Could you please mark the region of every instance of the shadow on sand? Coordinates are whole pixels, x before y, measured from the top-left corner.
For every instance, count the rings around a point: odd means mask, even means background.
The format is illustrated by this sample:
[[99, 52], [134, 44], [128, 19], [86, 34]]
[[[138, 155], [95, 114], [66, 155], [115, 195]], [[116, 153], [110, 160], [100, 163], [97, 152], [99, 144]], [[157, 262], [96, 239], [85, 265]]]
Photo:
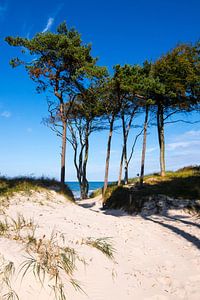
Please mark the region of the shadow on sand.
[[[154, 219], [150, 217], [144, 217], [144, 219], [154, 223], [159, 224], [159, 225], [164, 227], [172, 231], [178, 235], [185, 239], [194, 245], [198, 249], [200, 249], [200, 239], [199, 239], [195, 236], [189, 233], [184, 231], [184, 230], [174, 226], [173, 225], [164, 223], [164, 221], [159, 221]], [[190, 222], [188, 223], [192, 226], [194, 226], [199, 225], [192, 222]], [[180, 221], [182, 220], [176, 219], [174, 220], [178, 221], [176, 220]]]

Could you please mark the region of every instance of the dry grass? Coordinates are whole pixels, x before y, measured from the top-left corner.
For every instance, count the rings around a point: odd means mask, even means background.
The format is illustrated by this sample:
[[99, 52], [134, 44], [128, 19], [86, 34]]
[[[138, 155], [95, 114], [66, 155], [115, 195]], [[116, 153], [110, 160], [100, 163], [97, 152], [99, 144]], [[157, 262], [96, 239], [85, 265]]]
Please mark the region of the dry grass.
[[[147, 201], [150, 196], [153, 197], [154, 195], [163, 194], [176, 199], [181, 198], [183, 199], [200, 200], [200, 166], [190, 166], [178, 170], [175, 172], [166, 172], [166, 176], [162, 177], [158, 174], [152, 174], [144, 177], [144, 185], [141, 189], [138, 184], [138, 179], [134, 178], [133, 180], [130, 180], [131, 185], [118, 187], [116, 185], [109, 186], [107, 190], [104, 198], [105, 208], [123, 209], [129, 213], [139, 212], [144, 202]], [[199, 211], [199, 205], [193, 208]]]
[[[36, 235], [37, 226], [32, 219], [27, 220], [21, 215], [17, 215], [17, 218], [4, 217], [4, 219], [0, 221], [0, 236], [6, 238], [17, 241], [25, 245], [26, 258], [22, 263], [20, 267], [19, 273], [22, 279], [26, 276], [27, 272], [31, 272], [35, 278], [41, 285], [43, 287], [46, 280], [50, 283], [49, 285], [52, 289], [54, 293], [55, 299], [62, 300], [67, 300], [67, 285], [71, 283], [76, 290], [84, 292], [79, 282], [74, 277], [74, 271], [76, 270], [77, 260], [85, 264], [86, 264], [84, 258], [80, 257], [78, 253], [72, 248], [66, 245], [64, 235], [54, 232], [53, 231], [49, 239], [44, 234], [40, 239]], [[15, 270], [13, 263], [9, 262], [4, 268], [1, 268], [0, 286], [4, 285], [5, 292], [1, 299], [9, 300], [13, 299], [14, 300], [19, 299], [17, 295], [11, 286], [10, 279], [13, 275]], [[97, 249], [109, 258], [113, 259], [114, 248], [108, 238], [101, 238], [95, 239], [91, 237], [76, 243], [88, 245]]]
[[73, 248], [67, 247], [63, 247], [59, 246], [56, 234], [53, 233], [50, 239], [46, 239], [45, 235], [39, 240], [35, 239], [32, 243], [27, 244], [27, 251], [29, 255], [26, 260], [22, 263], [20, 271], [23, 279], [28, 271], [31, 271], [42, 286], [46, 278], [50, 279], [51, 287], [53, 290], [56, 299], [66, 300], [66, 282], [71, 283], [77, 289], [82, 290], [81, 286], [78, 283], [73, 277], [73, 274], [76, 269], [76, 261], [79, 257]]
[[1, 203], [2, 205], [4, 201], [5, 203], [5, 199], [9, 200], [9, 198], [13, 196], [16, 193], [22, 193], [26, 195], [31, 196], [34, 191], [45, 191], [50, 189], [54, 189], [59, 193], [63, 194], [69, 200], [74, 201], [74, 197], [72, 192], [68, 186], [66, 185], [64, 192], [61, 188], [61, 186], [59, 182], [54, 179], [45, 178], [43, 177], [39, 178], [29, 177], [20, 177], [12, 178], [0, 177], [0, 195]]
[[90, 194], [90, 198], [94, 198], [100, 195], [102, 195], [102, 189], [104, 188], [99, 188], [95, 190]]
[[114, 255], [115, 249], [114, 249], [109, 237], [100, 238], [96, 238], [88, 237], [88, 238], [82, 241], [82, 243], [88, 245], [97, 249], [100, 251], [110, 259], [113, 259], [114, 257]]
[[4, 257], [2, 255], [0, 258], [0, 296], [2, 296], [1, 300], [19, 300], [19, 298], [17, 294], [13, 289], [11, 283], [12, 278], [15, 272], [15, 268], [14, 263], [10, 261], [6, 261]]

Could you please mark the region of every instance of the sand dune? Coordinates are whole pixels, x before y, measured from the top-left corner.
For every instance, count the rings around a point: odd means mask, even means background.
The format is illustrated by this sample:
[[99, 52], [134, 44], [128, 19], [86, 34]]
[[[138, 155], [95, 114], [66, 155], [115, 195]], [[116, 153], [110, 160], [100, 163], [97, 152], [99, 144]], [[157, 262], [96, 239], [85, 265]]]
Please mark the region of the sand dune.
[[[154, 215], [145, 219], [139, 216], [128, 216], [119, 211], [102, 211], [100, 198], [91, 199], [79, 202], [77, 205], [66, 202], [64, 197], [53, 192], [48, 195], [36, 192], [29, 196], [16, 195], [10, 201], [10, 206], [3, 210], [5, 214], [14, 218], [20, 213], [27, 219], [34, 218], [34, 223], [38, 225], [35, 232], [37, 238], [44, 236], [48, 239], [52, 232], [57, 233], [58, 241], [76, 249], [80, 256], [85, 258], [87, 265], [77, 261], [77, 269], [73, 276], [78, 280], [85, 293], [77, 291], [65, 280], [68, 299], [73, 300], [122, 300], [145, 299], [183, 299], [196, 300], [200, 299], [200, 221], [182, 211], [171, 210], [167, 216]], [[20, 300], [45, 300], [55, 299], [55, 295], [49, 286], [51, 282], [46, 277], [43, 288], [29, 271], [21, 282], [21, 275], [16, 272], [12, 281], [12, 287], [17, 293]], [[17, 270], [27, 255], [24, 244], [17, 240], [0, 237], [0, 252], [4, 259], [13, 262]], [[97, 250], [81, 243], [89, 237], [97, 238], [104, 237], [109, 237], [115, 249], [113, 261]], [[65, 236], [62, 242], [60, 236]]]

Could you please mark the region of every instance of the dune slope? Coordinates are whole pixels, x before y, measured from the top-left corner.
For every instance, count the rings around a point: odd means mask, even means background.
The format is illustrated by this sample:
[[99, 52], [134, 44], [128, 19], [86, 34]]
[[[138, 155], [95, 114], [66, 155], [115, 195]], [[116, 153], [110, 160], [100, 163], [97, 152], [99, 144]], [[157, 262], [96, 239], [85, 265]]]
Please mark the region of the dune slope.
[[[50, 192], [50, 196], [43, 193], [34, 192], [31, 196], [21, 195], [14, 195], [10, 200], [10, 205], [2, 211], [1, 220], [7, 216], [16, 219], [19, 213], [27, 220], [31, 220], [36, 226], [35, 233], [36, 239], [50, 239], [52, 231], [58, 243], [75, 249], [80, 257], [84, 257], [85, 264], [78, 259], [74, 272], [73, 278], [77, 279], [84, 292], [76, 291], [72, 285], [67, 282], [67, 278], [63, 277], [67, 299], [74, 300], [110, 300], [155, 299], [199, 299], [200, 289], [200, 221], [182, 211], [169, 211], [167, 216], [161, 216], [155, 215], [145, 218], [138, 216], [129, 216], [119, 211], [104, 211], [100, 209], [101, 204], [99, 198], [82, 201], [77, 204], [68, 203], [64, 197], [54, 192]], [[51, 282], [48, 276], [44, 279], [43, 288], [38, 279], [34, 277], [33, 272], [29, 270], [21, 282], [21, 274], [16, 271], [11, 280], [12, 287], [21, 300], [32, 299], [45, 300], [56, 299], [51, 287]], [[17, 271], [28, 255], [25, 245], [22, 241], [1, 235], [0, 242], [0, 253], [4, 260], [13, 262]], [[107, 238], [114, 248], [114, 259], [110, 259], [99, 250], [83, 242], [89, 239]]]

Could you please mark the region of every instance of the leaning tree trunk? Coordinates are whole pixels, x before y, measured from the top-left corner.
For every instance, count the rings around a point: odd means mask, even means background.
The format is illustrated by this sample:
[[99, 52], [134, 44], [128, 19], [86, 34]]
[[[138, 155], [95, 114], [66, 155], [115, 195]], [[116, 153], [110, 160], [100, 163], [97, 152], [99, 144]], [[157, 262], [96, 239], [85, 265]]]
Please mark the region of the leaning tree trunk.
[[83, 144], [81, 144], [81, 147], [79, 155], [78, 162], [77, 177], [79, 181], [80, 190], [80, 194], [82, 200], [84, 196], [83, 181], [83, 154], [85, 145]]
[[109, 165], [110, 159], [111, 143], [113, 131], [113, 128], [115, 116], [113, 114], [110, 122], [109, 136], [108, 137], [107, 150], [106, 161], [105, 172], [104, 185], [103, 192], [103, 196], [105, 196], [105, 193], [108, 185], [108, 181]]
[[124, 115], [122, 115], [122, 119], [123, 135], [123, 141], [124, 145], [123, 146], [124, 162], [124, 173], [125, 171], [124, 176], [124, 180], [125, 184], [128, 184], [128, 166], [127, 151], [127, 135], [125, 123]]
[[81, 198], [84, 199], [88, 198], [88, 194], [89, 186], [87, 178], [87, 166], [89, 150], [89, 125], [88, 123], [86, 127], [85, 140], [85, 151], [83, 165], [82, 171], [83, 169], [82, 180], [82, 193]]
[[123, 167], [124, 153], [124, 146], [122, 149], [122, 153], [120, 163], [119, 173], [118, 182], [118, 186], [122, 185], [121, 184], [122, 172]]
[[163, 178], [165, 175], [165, 148], [164, 131], [164, 115], [163, 106], [161, 105], [158, 106], [157, 115], [157, 122], [158, 136], [160, 151], [160, 174]]
[[144, 125], [143, 131], [144, 129], [143, 138], [143, 143], [142, 154], [141, 165], [140, 180], [140, 184], [141, 188], [143, 186], [144, 172], [145, 159], [146, 149], [147, 132], [148, 122], [149, 107], [147, 106], [146, 107], [145, 118]]
[[125, 184], [128, 184], [128, 166], [127, 151], [127, 146], [125, 143], [124, 156], [124, 165], [125, 163], [124, 172], [125, 170], [124, 176], [124, 180]]
[[128, 184], [128, 171], [129, 161], [127, 157], [127, 143], [128, 137], [132, 122], [134, 116], [138, 108], [137, 105], [133, 110], [130, 117], [127, 127], [126, 126], [125, 117], [124, 119], [124, 114], [122, 114], [121, 119], [122, 119], [123, 135], [123, 146], [121, 159], [120, 164], [119, 174], [118, 181], [118, 186], [120, 186], [121, 182], [122, 172], [123, 164], [123, 160], [125, 164], [125, 179], [124, 177], [125, 184]]
[[67, 122], [65, 121], [63, 121], [63, 125], [62, 138], [62, 142], [61, 159], [61, 180], [60, 178], [61, 184], [61, 188], [64, 189], [65, 187], [65, 166], [66, 150], [66, 140], [67, 126]]

